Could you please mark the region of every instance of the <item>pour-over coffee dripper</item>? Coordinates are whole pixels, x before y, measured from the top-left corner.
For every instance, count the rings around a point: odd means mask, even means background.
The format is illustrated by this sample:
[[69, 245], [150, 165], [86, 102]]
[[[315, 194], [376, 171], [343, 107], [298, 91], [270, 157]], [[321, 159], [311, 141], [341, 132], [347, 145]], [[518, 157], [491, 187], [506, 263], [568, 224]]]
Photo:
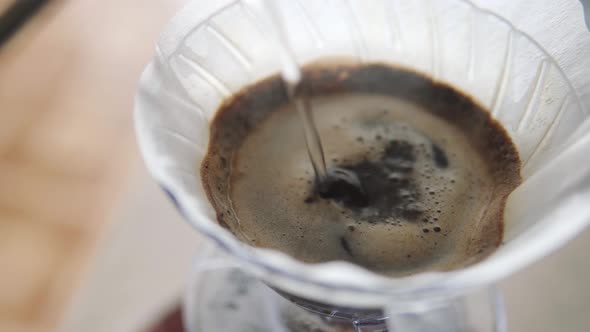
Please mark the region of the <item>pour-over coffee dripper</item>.
[[[397, 279], [383, 277], [348, 263], [338, 262], [311, 265], [302, 263], [280, 252], [247, 246], [216, 223], [215, 214], [204, 193], [198, 170], [207, 148], [210, 122], [221, 102], [242, 87], [279, 71], [279, 62], [259, 17], [240, 1], [193, 2], [177, 15], [158, 43], [158, 54], [143, 74], [137, 99], [136, 122], [140, 146], [149, 169], [190, 223], [210, 238], [225, 255], [222, 261], [244, 271], [310, 308], [331, 309], [353, 308], [351, 322], [357, 324], [357, 329], [373, 331], [384, 326], [386, 316], [394, 331], [428, 331], [428, 324], [435, 324], [439, 331], [460, 331], [457, 321], [468, 319], [469, 315], [456, 315], [458, 299], [468, 291], [487, 288], [498, 280], [554, 250], [582, 229], [590, 219], [590, 206], [586, 203], [590, 193], [590, 171], [582, 166], [590, 164], [590, 136], [585, 135], [590, 123], [575, 91], [553, 59], [536, 43], [503, 19], [461, 0], [425, 1], [298, 0], [278, 2], [289, 40], [299, 64], [330, 56], [344, 56], [362, 62], [385, 62], [407, 67], [453, 85], [485, 106], [512, 136], [523, 161], [522, 174], [524, 182], [509, 198], [506, 210], [504, 244], [484, 261], [458, 271], [425, 273]], [[380, 308], [384, 309], [382, 317], [368, 317]]]

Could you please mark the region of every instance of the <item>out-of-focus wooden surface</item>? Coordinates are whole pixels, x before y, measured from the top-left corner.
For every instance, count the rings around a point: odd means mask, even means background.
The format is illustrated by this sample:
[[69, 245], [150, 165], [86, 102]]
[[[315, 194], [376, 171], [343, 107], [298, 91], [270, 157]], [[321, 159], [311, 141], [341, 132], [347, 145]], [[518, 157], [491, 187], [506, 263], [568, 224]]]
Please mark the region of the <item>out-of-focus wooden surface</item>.
[[4, 12], [14, 1], [15, 0], [0, 0], [0, 14]]
[[[129, 153], [134, 149], [132, 123], [133, 98], [139, 74], [152, 55], [157, 34], [182, 1], [130, 0], [72, 0], [68, 1], [52, 1], [17, 33], [9, 42], [0, 48], [0, 272], [0, 331], [51, 331], [56, 328], [84, 270], [85, 262], [91, 257], [94, 244], [107, 223], [111, 208], [125, 184], [129, 165], [138, 155]], [[0, 0], [0, 8], [7, 2]]]

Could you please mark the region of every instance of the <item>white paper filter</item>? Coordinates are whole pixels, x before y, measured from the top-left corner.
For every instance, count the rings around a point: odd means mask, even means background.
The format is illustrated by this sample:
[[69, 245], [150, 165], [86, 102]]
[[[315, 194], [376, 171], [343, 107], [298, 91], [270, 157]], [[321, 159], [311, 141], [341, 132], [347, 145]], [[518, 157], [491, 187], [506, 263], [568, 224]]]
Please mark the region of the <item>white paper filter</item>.
[[335, 262], [312, 265], [301, 263], [280, 252], [254, 248], [241, 243], [230, 233], [218, 225], [201, 183], [198, 171], [208, 145], [209, 123], [220, 103], [241, 87], [279, 71], [278, 59], [265, 34], [265, 27], [252, 11], [240, 1], [194, 1], [181, 11], [162, 35], [155, 57], [142, 75], [136, 101], [136, 129], [142, 153], [153, 176], [171, 195], [187, 221], [233, 255], [243, 265], [273, 285], [304, 297], [342, 305], [371, 306], [383, 304], [388, 296], [415, 296], [443, 289], [458, 289], [490, 283], [540, 258], [564, 243], [583, 229], [590, 219], [590, 142], [588, 117], [570, 83], [552, 58], [537, 44], [504, 20], [461, 0], [427, 1], [363, 0], [295, 1], [280, 0], [277, 6], [285, 18], [288, 40], [300, 64], [326, 56], [349, 56], [364, 61], [378, 61], [403, 65], [447, 82], [472, 96], [491, 111], [512, 136], [523, 161], [523, 183], [509, 198], [506, 211], [505, 242], [494, 254], [481, 262], [462, 270], [442, 273], [427, 273], [396, 279], [383, 277], [349, 263]]

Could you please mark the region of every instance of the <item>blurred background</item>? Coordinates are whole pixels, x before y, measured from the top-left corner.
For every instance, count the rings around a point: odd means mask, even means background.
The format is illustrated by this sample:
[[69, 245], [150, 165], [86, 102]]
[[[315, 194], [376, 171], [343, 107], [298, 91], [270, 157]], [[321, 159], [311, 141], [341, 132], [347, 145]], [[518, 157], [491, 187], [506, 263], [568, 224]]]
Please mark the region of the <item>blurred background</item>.
[[[203, 243], [202, 238], [185, 224], [150, 179], [142, 163], [135, 142], [132, 124], [133, 99], [139, 75], [152, 56], [159, 31], [186, 0], [72, 0], [68, 1], [0, 0], [0, 331], [128, 332], [145, 331], [180, 303], [192, 257]], [[511, 331], [587, 331], [590, 324], [590, 266], [587, 261], [590, 248], [590, 234], [588, 230], [559, 251], [501, 283], [507, 298]], [[590, 34], [584, 29], [581, 4], [575, 0], [551, 1], [480, 1], [475, 2], [508, 18], [542, 44], [558, 61], [583, 97], [590, 110]], [[550, 39], [542, 32], [548, 29], [560, 30]], [[29, 17], [21, 25], [16, 17]], [[571, 8], [580, 14], [573, 18]]]
[[[144, 323], [142, 318], [138, 326], [125, 322], [127, 312], [133, 312], [136, 299], [144, 304], [135, 311], [143, 313], [149, 306], [162, 307], [167, 304], [158, 291], [150, 290], [153, 283], [163, 286], [170, 303], [176, 300], [192, 254], [191, 243], [197, 238], [168, 206], [166, 201], [149, 181], [136, 147], [132, 125], [133, 99], [139, 74], [152, 56], [159, 31], [184, 1], [180, 0], [80, 0], [62, 1], [0, 0], [1, 26], [4, 32], [30, 12], [30, 17], [0, 48], [0, 331], [138, 331]], [[143, 275], [137, 272], [146, 261], [159, 265], [159, 275]], [[166, 221], [161, 229], [154, 229], [153, 221]], [[169, 234], [171, 238], [155, 238], [156, 234]], [[151, 202], [159, 205], [150, 211]], [[168, 250], [173, 243], [180, 244]], [[166, 292], [168, 284], [172, 293]]]

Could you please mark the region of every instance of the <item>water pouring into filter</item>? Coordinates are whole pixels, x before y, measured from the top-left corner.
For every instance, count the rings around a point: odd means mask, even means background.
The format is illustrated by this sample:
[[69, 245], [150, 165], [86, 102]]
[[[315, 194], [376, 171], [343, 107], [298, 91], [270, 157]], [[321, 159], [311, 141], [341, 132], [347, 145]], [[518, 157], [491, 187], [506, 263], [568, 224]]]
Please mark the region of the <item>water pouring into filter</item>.
[[301, 70], [289, 43], [286, 32], [283, 27], [279, 10], [273, 1], [246, 0], [246, 3], [259, 13], [259, 18], [268, 20], [265, 25], [272, 28], [267, 36], [275, 47], [281, 59], [281, 75], [284, 82], [289, 100], [295, 105], [302, 124], [307, 151], [314, 171], [317, 190], [320, 196], [328, 198], [334, 198], [340, 201], [351, 202], [356, 205], [363, 206], [368, 204], [366, 195], [357, 174], [350, 170], [336, 167], [328, 169], [326, 165], [325, 156], [320, 134], [315, 123], [309, 92], [309, 86], [303, 83]]

